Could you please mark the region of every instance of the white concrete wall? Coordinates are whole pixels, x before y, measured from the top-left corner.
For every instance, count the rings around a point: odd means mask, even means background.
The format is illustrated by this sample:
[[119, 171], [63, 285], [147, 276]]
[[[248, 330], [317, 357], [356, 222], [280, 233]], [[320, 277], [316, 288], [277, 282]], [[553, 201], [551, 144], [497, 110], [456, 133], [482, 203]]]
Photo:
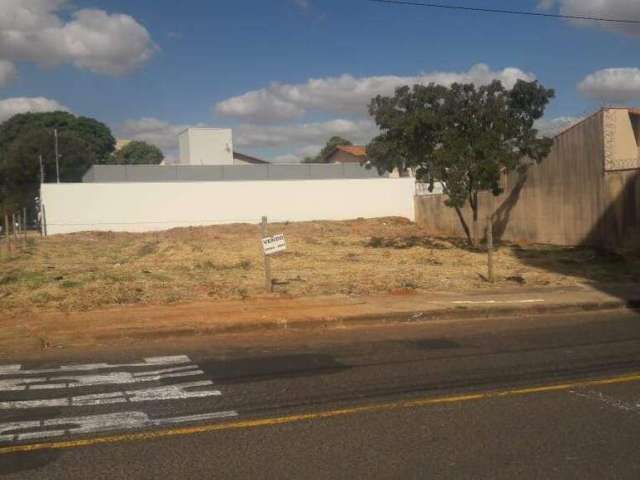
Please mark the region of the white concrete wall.
[[203, 182], [147, 183], [81, 183], [43, 184], [41, 195], [45, 206], [48, 234], [54, 234], [96, 230], [140, 232], [190, 226], [244, 222], [259, 223], [261, 216], [266, 215], [270, 222], [286, 221], [333, 220], [398, 216], [414, 220], [414, 178], [355, 179]]
[[233, 154], [232, 129], [206, 128], [188, 128], [178, 135], [180, 151], [180, 156], [179, 163], [191, 165], [233, 165]]

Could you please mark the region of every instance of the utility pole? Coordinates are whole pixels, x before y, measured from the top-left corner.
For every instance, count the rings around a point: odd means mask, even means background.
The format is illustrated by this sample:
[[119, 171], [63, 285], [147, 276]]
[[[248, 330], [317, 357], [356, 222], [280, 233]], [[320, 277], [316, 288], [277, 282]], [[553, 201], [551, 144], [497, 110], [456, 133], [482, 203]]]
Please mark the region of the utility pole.
[[40, 184], [43, 184], [44, 182], [44, 167], [42, 157], [42, 155], [39, 155], [40, 176]]
[[58, 133], [57, 129], [54, 129], [54, 137], [55, 155], [56, 173], [56, 177], [57, 183], [60, 183], [59, 163], [58, 142]]

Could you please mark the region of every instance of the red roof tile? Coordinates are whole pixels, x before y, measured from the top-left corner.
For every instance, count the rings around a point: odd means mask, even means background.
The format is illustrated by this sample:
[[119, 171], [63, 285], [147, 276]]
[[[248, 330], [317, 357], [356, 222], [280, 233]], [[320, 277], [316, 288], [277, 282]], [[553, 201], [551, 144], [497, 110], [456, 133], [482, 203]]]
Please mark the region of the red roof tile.
[[353, 145], [345, 145], [343, 146], [337, 146], [336, 149], [355, 156], [364, 157], [367, 155], [366, 147], [365, 146]]

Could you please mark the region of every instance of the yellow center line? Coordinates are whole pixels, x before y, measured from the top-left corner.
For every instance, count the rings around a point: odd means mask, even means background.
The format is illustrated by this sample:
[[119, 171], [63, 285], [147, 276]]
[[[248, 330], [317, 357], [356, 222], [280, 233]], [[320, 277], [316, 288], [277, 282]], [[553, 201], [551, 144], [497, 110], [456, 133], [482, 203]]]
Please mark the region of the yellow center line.
[[416, 399], [374, 404], [323, 411], [260, 419], [252, 419], [200, 425], [188, 427], [113, 435], [91, 438], [53, 442], [46, 442], [14, 446], [0, 447], [0, 455], [51, 449], [65, 449], [96, 445], [149, 440], [225, 430], [244, 429], [280, 425], [298, 422], [367, 413], [461, 402], [529, 395], [562, 391], [578, 388], [636, 382], [640, 381], [640, 371], [636, 373], [612, 377], [577, 381], [559, 384], [554, 384], [532, 387], [497, 390], [440, 397], [425, 397]]

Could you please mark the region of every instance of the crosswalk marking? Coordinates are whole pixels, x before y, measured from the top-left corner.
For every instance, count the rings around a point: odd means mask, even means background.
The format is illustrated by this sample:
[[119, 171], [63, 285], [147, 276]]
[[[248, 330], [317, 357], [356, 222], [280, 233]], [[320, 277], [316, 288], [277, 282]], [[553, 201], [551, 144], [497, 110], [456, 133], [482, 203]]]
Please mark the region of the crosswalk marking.
[[145, 358], [144, 362], [116, 364], [102, 363], [64, 365], [57, 368], [23, 370], [21, 364], [0, 365], [0, 375], [33, 374], [38, 374], [77, 371], [86, 371], [104, 369], [113, 369], [135, 367], [144, 367], [164, 365], [192, 363], [190, 359], [187, 355], [178, 355], [174, 356], [162, 356]]
[[16, 422], [0, 424], [0, 441], [9, 442], [44, 439], [62, 436], [66, 434], [86, 434], [102, 432], [113, 430], [127, 430], [151, 427], [165, 426], [183, 423], [234, 417], [238, 415], [236, 411], [230, 410], [193, 415], [152, 419], [146, 413], [139, 411], [118, 412], [116, 413], [52, 419], [37, 421]]
[[[42, 368], [24, 369], [21, 364], [0, 365], [0, 415], [11, 412], [16, 421], [0, 423], [0, 442], [23, 442], [113, 430], [126, 430], [216, 419], [239, 415], [235, 410], [217, 411], [187, 415], [184, 409], [196, 404], [198, 409], [209, 404], [207, 398], [221, 397], [221, 391], [215, 388], [212, 381], [203, 378], [205, 372], [186, 355], [149, 357], [140, 362], [114, 364], [106, 363], [73, 364]], [[125, 405], [146, 405], [143, 409], [152, 408], [160, 403], [177, 400], [188, 401], [205, 398], [205, 402], [173, 404], [185, 415], [156, 418], [144, 411], [115, 411]], [[67, 409], [92, 407], [97, 410], [94, 414], [81, 416], [69, 415]], [[51, 408], [57, 409], [51, 417]]]
[[90, 394], [67, 397], [44, 399], [0, 402], [0, 409], [20, 409], [73, 406], [89, 406], [122, 403], [181, 399], [198, 398], [221, 395], [220, 390], [200, 390], [192, 391], [187, 389], [198, 387], [211, 386], [212, 382], [208, 380], [134, 390], [95, 394]]
[[200, 375], [205, 373], [194, 365], [190, 365], [146, 372], [112, 372], [94, 375], [69, 375], [57, 376], [16, 378], [0, 380], [0, 391], [40, 390], [91, 386], [113, 384], [130, 384], [148, 382], [171, 378]]

